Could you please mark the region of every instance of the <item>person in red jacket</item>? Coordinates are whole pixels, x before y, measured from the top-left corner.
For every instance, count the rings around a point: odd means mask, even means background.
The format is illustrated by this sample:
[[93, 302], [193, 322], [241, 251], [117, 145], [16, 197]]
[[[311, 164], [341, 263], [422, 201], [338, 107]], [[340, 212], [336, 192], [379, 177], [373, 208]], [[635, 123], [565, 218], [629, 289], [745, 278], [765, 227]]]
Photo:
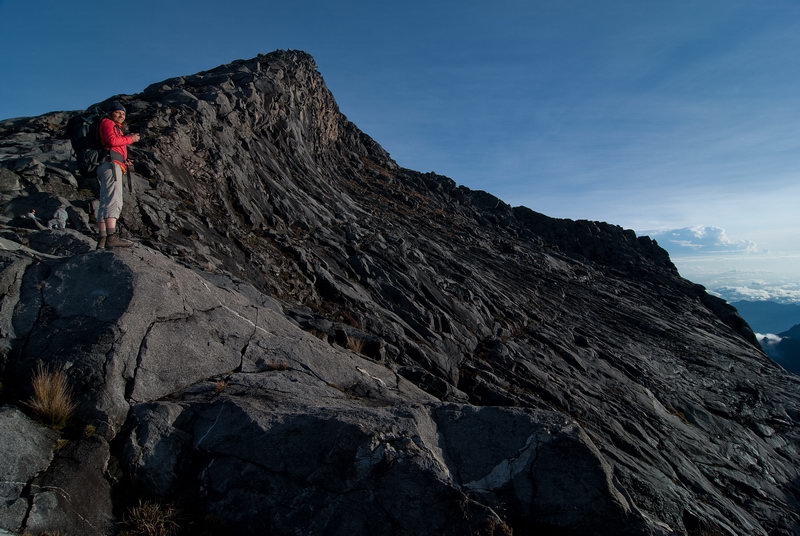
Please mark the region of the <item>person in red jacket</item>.
[[99, 234], [98, 249], [132, 246], [132, 242], [120, 238], [117, 233], [117, 221], [121, 213], [123, 202], [123, 178], [130, 163], [127, 153], [127, 146], [140, 140], [140, 134], [125, 135], [123, 128], [126, 116], [126, 110], [121, 103], [114, 101], [107, 108], [108, 116], [102, 119], [99, 128], [101, 142], [104, 148], [108, 149], [109, 155], [97, 169], [97, 173], [100, 189], [100, 200], [97, 216]]

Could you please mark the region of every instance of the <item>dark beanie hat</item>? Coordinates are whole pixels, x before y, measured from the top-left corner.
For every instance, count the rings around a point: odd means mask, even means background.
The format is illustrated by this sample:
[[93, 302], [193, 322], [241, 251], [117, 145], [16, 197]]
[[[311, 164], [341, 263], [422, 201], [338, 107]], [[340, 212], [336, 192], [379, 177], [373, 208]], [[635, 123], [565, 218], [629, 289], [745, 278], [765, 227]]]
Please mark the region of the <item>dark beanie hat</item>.
[[110, 113], [116, 111], [121, 111], [125, 112], [126, 110], [124, 106], [118, 101], [113, 101], [107, 105], [107, 112]]

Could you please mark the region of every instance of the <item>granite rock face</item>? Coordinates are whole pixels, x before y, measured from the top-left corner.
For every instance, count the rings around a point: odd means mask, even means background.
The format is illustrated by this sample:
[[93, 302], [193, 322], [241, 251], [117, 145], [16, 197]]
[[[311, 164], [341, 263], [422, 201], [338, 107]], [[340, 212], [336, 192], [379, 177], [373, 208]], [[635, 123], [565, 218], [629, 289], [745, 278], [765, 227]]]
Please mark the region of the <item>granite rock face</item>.
[[[731, 307], [680, 276], [656, 242], [607, 223], [555, 219], [461, 186], [446, 177], [406, 170], [341, 114], [310, 56], [299, 51], [281, 51], [152, 85], [138, 95], [122, 95], [133, 131], [142, 133], [122, 220], [123, 231], [139, 242], [128, 250], [94, 251], [89, 228], [93, 182], [77, 175], [68, 142], [59, 137], [71, 112], [0, 122], [0, 369], [2, 384], [1, 441], [19, 427], [36, 430], [42, 441], [12, 444], [15, 454], [0, 461], [5, 509], [0, 511], [0, 529], [111, 535], [139, 498], [178, 506], [185, 534], [483, 534], [800, 535], [799, 380], [765, 357], [748, 326]], [[65, 369], [79, 404], [69, 427], [59, 434], [35, 423], [26, 405], [31, 374], [40, 363]], [[34, 207], [45, 219], [63, 202], [71, 219], [67, 230], [40, 230], [21, 217]], [[27, 472], [7, 460], [35, 457]]]

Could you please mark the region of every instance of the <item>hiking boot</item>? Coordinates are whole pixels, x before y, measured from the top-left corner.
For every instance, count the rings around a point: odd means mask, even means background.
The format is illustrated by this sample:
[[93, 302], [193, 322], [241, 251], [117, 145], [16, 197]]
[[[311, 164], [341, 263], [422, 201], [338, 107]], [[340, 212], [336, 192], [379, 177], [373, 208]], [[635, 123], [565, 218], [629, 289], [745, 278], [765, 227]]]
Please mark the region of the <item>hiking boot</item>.
[[108, 249], [112, 248], [129, 247], [133, 246], [133, 242], [119, 237], [118, 234], [115, 233], [110, 235], [106, 239], [105, 244], [105, 248]]
[[106, 248], [106, 244], [107, 236], [105, 235], [101, 235], [98, 240], [96, 248], [97, 250], [101, 250]]

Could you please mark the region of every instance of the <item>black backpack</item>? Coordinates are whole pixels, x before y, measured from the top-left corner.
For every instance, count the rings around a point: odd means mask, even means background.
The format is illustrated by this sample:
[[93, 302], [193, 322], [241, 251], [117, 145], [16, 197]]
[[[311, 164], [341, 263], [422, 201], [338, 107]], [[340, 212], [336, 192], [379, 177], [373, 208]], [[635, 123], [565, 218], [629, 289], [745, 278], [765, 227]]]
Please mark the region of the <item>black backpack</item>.
[[99, 106], [93, 106], [87, 110], [72, 117], [67, 123], [65, 132], [71, 143], [81, 174], [86, 178], [94, 178], [97, 168], [108, 152], [101, 144], [99, 129], [100, 122], [104, 116]]

